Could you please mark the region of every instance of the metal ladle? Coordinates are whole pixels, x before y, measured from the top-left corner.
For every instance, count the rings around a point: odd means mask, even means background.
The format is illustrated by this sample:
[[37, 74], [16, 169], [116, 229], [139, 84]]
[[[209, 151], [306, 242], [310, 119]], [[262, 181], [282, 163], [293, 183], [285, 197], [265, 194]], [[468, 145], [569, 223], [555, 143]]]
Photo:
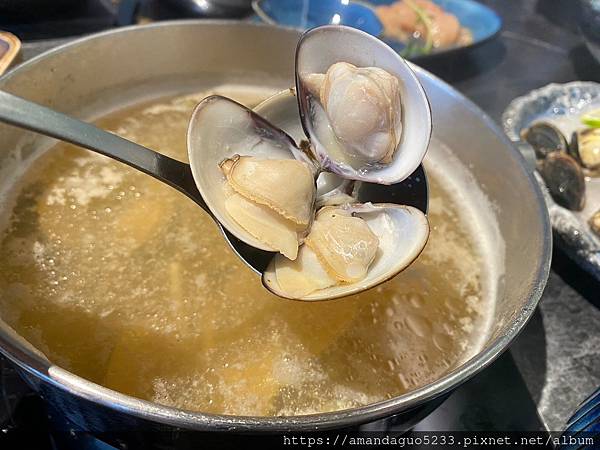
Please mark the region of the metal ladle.
[[[275, 253], [258, 249], [243, 242], [222, 226], [208, 207], [198, 188], [189, 164], [179, 161], [81, 121], [6, 92], [0, 92], [0, 121], [74, 144], [114, 159], [154, 177], [186, 195], [209, 214], [220, 228], [226, 240], [233, 250], [250, 268], [262, 275]], [[415, 108], [402, 116], [412, 127], [408, 137], [397, 145], [407, 147], [424, 156], [431, 131], [431, 117], [428, 102], [423, 90], [408, 66], [394, 51], [372, 36], [352, 28], [326, 26], [311, 30], [304, 34], [299, 43], [296, 57], [296, 71], [322, 69], [337, 61], [351, 61], [358, 58], [357, 62], [359, 66], [371, 65], [384, 68], [395, 75], [404, 83], [405, 94]], [[421, 165], [401, 183], [386, 186], [362, 182], [356, 196], [362, 202], [406, 204], [418, 208], [426, 214], [428, 201], [428, 190], [426, 176]], [[306, 131], [308, 124], [301, 108], [301, 118]], [[425, 117], [420, 117], [415, 111], [424, 111]], [[302, 85], [297, 82], [297, 88], [302, 92]], [[419, 128], [416, 140], [414, 128]]]
[[[222, 227], [207, 207], [195, 183], [189, 164], [179, 161], [89, 124], [9, 93], [0, 91], [0, 121], [9, 124], [83, 147], [126, 164], [163, 182], [187, 196], [210, 215], [220, 228], [227, 242], [242, 261], [259, 274], [263, 272], [272, 258], [273, 253], [260, 250], [245, 244]], [[402, 183], [390, 186], [365, 184], [359, 194], [360, 201], [387, 202], [397, 202], [402, 198], [402, 203], [412, 205], [426, 212], [427, 208], [427, 184], [423, 168], [419, 167], [417, 171]]]

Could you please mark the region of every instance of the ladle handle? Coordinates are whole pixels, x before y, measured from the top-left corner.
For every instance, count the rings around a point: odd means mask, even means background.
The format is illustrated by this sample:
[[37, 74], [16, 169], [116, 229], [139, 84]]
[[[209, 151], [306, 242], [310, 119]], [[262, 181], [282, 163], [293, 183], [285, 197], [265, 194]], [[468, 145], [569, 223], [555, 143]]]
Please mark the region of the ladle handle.
[[185, 194], [206, 210], [208, 209], [197, 188], [189, 165], [161, 154], [111, 133], [43, 106], [6, 92], [0, 91], [0, 121], [80, 146], [117, 160], [156, 178]]

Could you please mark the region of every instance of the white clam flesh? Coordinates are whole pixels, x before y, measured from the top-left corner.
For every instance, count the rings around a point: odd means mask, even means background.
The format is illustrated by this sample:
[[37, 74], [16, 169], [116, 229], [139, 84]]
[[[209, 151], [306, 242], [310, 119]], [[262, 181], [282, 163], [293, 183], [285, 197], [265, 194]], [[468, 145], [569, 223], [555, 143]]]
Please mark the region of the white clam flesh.
[[425, 155], [431, 134], [431, 110], [424, 90], [408, 63], [382, 41], [359, 30], [341, 26], [322, 26], [305, 32], [298, 45], [296, 55], [296, 89], [302, 126], [310, 141], [315, 158], [323, 169], [349, 179], [387, 185], [401, 182], [410, 176], [418, 167]]
[[374, 204], [366, 203], [321, 208], [296, 260], [291, 261], [277, 254], [263, 275], [263, 284], [275, 294], [283, 297], [311, 301], [337, 298], [360, 292], [390, 279], [412, 263], [423, 250], [429, 235], [429, 226], [426, 216], [419, 210], [413, 207], [390, 204]]
[[[262, 159], [252, 156], [243, 156], [235, 155], [224, 160], [219, 164], [229, 184], [222, 187], [226, 193], [225, 208], [233, 220], [254, 237], [272, 249], [292, 260], [296, 259], [299, 242], [302, 238], [312, 219], [312, 207], [315, 195], [315, 185], [312, 173], [308, 165], [300, 161], [289, 159], [278, 160]], [[234, 192], [228, 191], [229, 186]]]
[[234, 235], [251, 246], [264, 250], [278, 252], [293, 260], [312, 220], [316, 191], [314, 166], [296, 147], [294, 142], [288, 135], [243, 106], [229, 99], [218, 96], [212, 96], [203, 100], [195, 109], [188, 128], [188, 152], [193, 175], [199, 190], [208, 207], [219, 222]]
[[362, 280], [366, 276], [369, 266], [373, 262], [379, 246], [379, 239], [371, 230], [364, 219], [353, 215], [350, 210], [332, 206], [323, 207], [318, 213], [305, 243], [317, 256], [318, 260], [329, 275], [339, 282], [352, 283]]
[[277, 296], [308, 301], [333, 299], [361, 292], [389, 280], [413, 262], [423, 250], [429, 235], [427, 216], [418, 208], [388, 203], [359, 203], [366, 183], [393, 184], [405, 180], [417, 169], [426, 152], [431, 132], [431, 114], [425, 93], [412, 70], [395, 52], [380, 41], [355, 29], [343, 27], [321, 27], [304, 33], [296, 52], [296, 87], [273, 97], [252, 111], [227, 98], [216, 96], [207, 97], [195, 109], [188, 128], [188, 152], [194, 180], [209, 210], [224, 228], [250, 246], [275, 253], [262, 276], [263, 285]]
[[307, 164], [293, 159], [274, 160], [255, 157], [235, 155], [231, 158], [227, 158], [220, 163], [220, 167], [232, 188], [241, 195], [259, 204], [265, 205], [302, 228], [306, 228], [310, 223], [312, 216], [312, 204], [314, 199], [315, 185], [313, 174]]
[[398, 79], [386, 71], [376, 67], [357, 67], [349, 63], [339, 62], [330, 66], [325, 74], [305, 74], [302, 80], [311, 94], [319, 99], [328, 120], [324, 119], [317, 110], [315, 120], [318, 134], [328, 138], [323, 143], [330, 153], [335, 152], [337, 159], [349, 161], [352, 165], [352, 158], [357, 159], [359, 163], [376, 163], [389, 164], [400, 141], [402, 130], [402, 111]]

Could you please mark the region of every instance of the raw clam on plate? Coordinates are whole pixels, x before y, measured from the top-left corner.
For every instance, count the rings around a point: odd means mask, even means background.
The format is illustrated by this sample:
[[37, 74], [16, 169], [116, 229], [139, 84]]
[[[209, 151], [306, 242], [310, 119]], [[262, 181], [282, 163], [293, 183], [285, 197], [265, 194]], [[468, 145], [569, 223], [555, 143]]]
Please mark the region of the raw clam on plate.
[[596, 225], [595, 217], [600, 217], [600, 130], [587, 125], [581, 120], [585, 115], [600, 108], [600, 84], [589, 82], [573, 82], [565, 84], [551, 84], [512, 101], [503, 114], [503, 124], [506, 133], [529, 161], [535, 160], [539, 184], [544, 188], [546, 202], [554, 229], [559, 238], [555, 241], [579, 264], [600, 280], [600, 229]]
[[573, 133], [569, 149], [574, 157], [579, 161], [584, 168], [589, 170], [591, 175], [598, 175], [593, 172], [600, 169], [600, 128], [580, 128]]

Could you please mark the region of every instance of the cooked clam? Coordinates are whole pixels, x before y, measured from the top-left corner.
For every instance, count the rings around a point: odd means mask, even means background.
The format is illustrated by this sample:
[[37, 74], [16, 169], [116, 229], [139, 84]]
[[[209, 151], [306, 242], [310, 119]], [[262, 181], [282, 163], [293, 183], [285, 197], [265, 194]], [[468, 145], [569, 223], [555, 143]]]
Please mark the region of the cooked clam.
[[[276, 257], [263, 275], [263, 285], [277, 296], [293, 299], [312, 300], [314, 299], [306, 297], [310, 294], [336, 285], [336, 280], [328, 274], [326, 270], [320, 262], [316, 254], [307, 246], [303, 245], [299, 250], [297, 259], [294, 261], [280, 257]], [[321, 298], [313, 298], [317, 301]]]
[[[307, 164], [293, 159], [273, 160], [247, 156], [234, 155], [219, 164], [227, 180], [228, 184], [236, 194], [228, 196], [225, 202], [226, 210], [234, 220], [255, 238], [292, 260], [296, 258], [299, 241], [311, 222], [315, 195], [315, 184], [313, 175]], [[227, 187], [223, 186], [226, 193]]]
[[391, 278], [408, 266], [422, 251], [427, 241], [429, 230], [427, 218], [421, 211], [413, 207], [388, 204], [373, 204], [367, 203], [322, 208], [317, 215], [310, 232], [295, 261], [291, 261], [280, 255], [275, 257], [263, 275], [263, 284], [275, 294], [284, 297], [311, 301], [341, 297], [365, 290]]
[[[263, 273], [263, 284], [278, 296], [308, 300], [335, 298], [359, 292], [386, 281], [410, 264], [421, 252], [428, 238], [429, 230], [426, 215], [416, 208], [391, 204], [356, 204], [354, 180], [390, 184], [402, 181], [417, 169], [425, 154], [431, 133], [431, 113], [422, 87], [408, 66], [394, 51], [378, 40], [356, 30], [343, 27], [325, 27], [305, 33], [297, 49], [296, 79], [302, 126], [310, 141], [303, 140], [300, 132], [293, 135], [302, 142], [299, 149], [291, 137], [257, 114], [224, 97], [212, 96], [202, 101], [193, 113], [188, 130], [188, 151], [194, 179], [208, 208], [223, 227], [252, 247], [277, 253]], [[334, 57], [331, 64], [316, 66], [314, 56], [323, 53], [320, 47], [317, 53], [309, 49], [316, 44], [333, 45], [326, 34], [340, 32], [347, 37], [342, 52], [360, 47], [366, 50], [371, 65], [364, 65], [365, 55], [359, 57], [356, 65]], [[298, 121], [283, 109], [287, 100], [283, 97], [272, 105], [286, 116], [285, 123]], [[315, 206], [322, 208], [314, 216]]]
[[566, 152], [568, 149], [568, 144], [566, 139], [560, 129], [552, 123], [545, 121], [540, 121], [534, 123], [530, 126], [521, 132], [521, 138], [532, 146], [538, 159], [543, 159], [551, 153], [557, 151], [561, 151]]
[[311, 161], [296, 147], [294, 142], [288, 135], [245, 107], [225, 97], [211, 96], [203, 100], [195, 109], [188, 128], [188, 154], [195, 181], [207, 205], [217, 220], [231, 233], [251, 246], [264, 250], [281, 252], [291, 259], [296, 259], [298, 247], [311, 222], [316, 191], [315, 182], [316, 169]]
[[324, 142], [330, 153], [336, 152], [340, 160], [346, 156], [357, 159], [359, 163], [380, 163], [387, 164], [391, 161], [401, 138], [402, 128], [401, 116], [402, 112], [398, 79], [384, 70], [376, 67], [367, 67], [359, 68], [346, 62], [339, 62], [330, 66], [325, 74], [306, 74], [303, 79], [305, 86], [312, 95], [319, 99], [328, 120], [316, 119], [317, 134], [326, 136], [328, 126], [331, 126], [330, 140]]
[[232, 188], [240, 194], [256, 203], [264, 205], [272, 209], [287, 219], [304, 228], [308, 226], [312, 217], [312, 205], [315, 193], [315, 182], [313, 174], [307, 164], [293, 159], [272, 160], [249, 156], [235, 155], [231, 158], [227, 158], [220, 163], [220, 167]]
[[327, 26], [313, 29], [303, 35], [297, 48], [296, 59], [296, 88], [302, 125], [311, 142], [314, 155], [324, 170], [338, 174], [344, 178], [382, 184], [394, 184], [402, 181], [418, 168], [426, 152], [431, 132], [431, 111], [423, 88], [406, 62], [393, 50], [381, 41], [358, 30], [339, 26]]
[[581, 164], [584, 168], [594, 171], [600, 168], [600, 129], [596, 128], [587, 128], [585, 129], [580, 129], [573, 133], [570, 148], [571, 153]]
[[379, 239], [371, 230], [365, 220], [359, 217], [353, 216], [351, 210], [330, 206], [320, 209], [305, 243], [317, 256], [319, 261], [328, 274], [338, 281], [349, 283], [360, 281], [366, 276], [368, 269], [378, 251]]
[[585, 203], [585, 181], [583, 173], [576, 160], [567, 154], [562, 152], [551, 152], [540, 164], [539, 171], [547, 186], [551, 195], [558, 204], [566, 208], [577, 211], [581, 211], [584, 207]]

